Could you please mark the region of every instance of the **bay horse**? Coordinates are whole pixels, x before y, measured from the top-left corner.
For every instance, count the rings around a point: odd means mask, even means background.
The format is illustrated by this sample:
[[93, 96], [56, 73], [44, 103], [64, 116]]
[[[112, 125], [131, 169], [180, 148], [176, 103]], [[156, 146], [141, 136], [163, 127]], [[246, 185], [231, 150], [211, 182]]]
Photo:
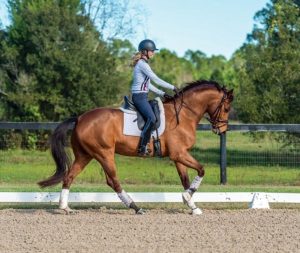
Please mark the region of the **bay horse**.
[[[42, 187], [51, 186], [63, 182], [60, 196], [59, 207], [67, 213], [72, 212], [68, 205], [68, 199], [70, 186], [76, 177], [92, 159], [96, 159], [101, 165], [105, 173], [107, 184], [116, 192], [120, 199], [127, 207], [135, 210], [136, 214], [144, 214], [144, 210], [138, 207], [122, 187], [119, 181], [114, 157], [115, 153], [127, 156], [138, 156], [139, 137], [133, 136], [127, 136], [123, 134], [123, 112], [116, 108], [96, 108], [77, 117], [68, 119], [58, 125], [51, 137], [51, 152], [56, 165], [56, 171], [51, 177], [38, 183]], [[182, 184], [185, 191], [182, 194], [183, 200], [192, 210], [192, 214], [201, 214], [202, 212], [195, 204], [191, 198], [200, 185], [205, 173], [204, 168], [189, 152], [195, 143], [197, 126], [201, 118], [208, 113], [214, 134], [222, 134], [227, 130], [230, 105], [233, 99], [233, 90], [228, 91], [225, 87], [220, 87], [218, 83], [210, 81], [196, 81], [186, 85], [173, 97], [165, 100], [163, 104], [165, 112], [165, 130], [160, 138], [162, 156], [170, 158], [175, 164]], [[75, 159], [72, 164], [65, 150], [67, 144], [67, 131], [72, 128], [71, 145]], [[191, 168], [197, 170], [197, 175], [190, 184], [187, 168]], [[154, 156], [152, 150], [149, 156]]]

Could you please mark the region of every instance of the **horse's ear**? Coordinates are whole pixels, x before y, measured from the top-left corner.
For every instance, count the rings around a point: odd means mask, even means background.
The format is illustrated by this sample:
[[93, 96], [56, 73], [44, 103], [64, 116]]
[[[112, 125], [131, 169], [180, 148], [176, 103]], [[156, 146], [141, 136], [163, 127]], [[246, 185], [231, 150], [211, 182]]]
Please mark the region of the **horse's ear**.
[[232, 89], [227, 92], [227, 96], [230, 101], [232, 101], [234, 97], [233, 94], [234, 89]]

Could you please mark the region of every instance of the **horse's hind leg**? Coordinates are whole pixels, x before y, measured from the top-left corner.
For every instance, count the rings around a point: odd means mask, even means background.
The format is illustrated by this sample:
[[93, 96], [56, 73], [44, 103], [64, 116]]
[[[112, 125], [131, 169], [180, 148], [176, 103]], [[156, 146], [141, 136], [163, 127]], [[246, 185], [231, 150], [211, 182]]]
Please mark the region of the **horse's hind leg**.
[[116, 167], [114, 159], [114, 153], [112, 152], [104, 152], [106, 153], [101, 155], [101, 156], [97, 155], [96, 158], [102, 166], [104, 170], [106, 177], [107, 184], [115, 191], [122, 202], [126, 207], [130, 208], [135, 210], [136, 214], [144, 214], [144, 210], [138, 207], [132, 199], [127, 193], [125, 190], [123, 190], [121, 186], [118, 178], [116, 174]]
[[83, 152], [76, 152], [75, 155], [75, 159], [70, 169], [64, 178], [62, 190], [60, 195], [59, 208], [63, 210], [68, 214], [73, 212], [73, 210], [69, 208], [68, 204], [69, 190], [71, 185], [73, 181], [76, 177], [85, 167], [90, 161], [93, 158], [87, 154]]
[[109, 186], [116, 191], [117, 194], [120, 199], [125, 206], [127, 207], [135, 210], [136, 214], [144, 214], [144, 210], [138, 207], [129, 195], [121, 188], [121, 191], [119, 192], [115, 190], [115, 184], [111, 177], [105, 172], [106, 177], [106, 181], [108, 185]]

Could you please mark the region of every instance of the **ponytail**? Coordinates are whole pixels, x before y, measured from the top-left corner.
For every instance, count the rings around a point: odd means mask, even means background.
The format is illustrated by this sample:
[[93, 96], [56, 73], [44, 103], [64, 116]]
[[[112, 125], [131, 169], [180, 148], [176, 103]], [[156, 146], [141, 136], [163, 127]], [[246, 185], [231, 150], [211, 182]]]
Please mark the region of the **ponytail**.
[[138, 52], [134, 54], [132, 58], [132, 61], [130, 65], [132, 67], [134, 67], [137, 63], [142, 57], [142, 53], [140, 52]]

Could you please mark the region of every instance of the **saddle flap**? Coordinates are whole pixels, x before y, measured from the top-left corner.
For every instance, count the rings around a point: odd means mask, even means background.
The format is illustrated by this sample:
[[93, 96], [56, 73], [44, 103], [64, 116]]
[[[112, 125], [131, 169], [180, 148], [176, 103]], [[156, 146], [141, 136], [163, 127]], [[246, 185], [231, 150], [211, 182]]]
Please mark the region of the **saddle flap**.
[[[124, 103], [122, 107], [125, 110], [133, 111], [137, 113], [137, 119], [134, 121], [138, 123], [137, 124], [139, 129], [142, 130], [145, 124], [145, 121], [143, 117], [134, 105], [134, 103], [127, 97], [129, 96], [124, 96]], [[153, 111], [156, 118], [156, 121], [153, 127], [152, 126], [152, 130], [159, 128], [161, 120], [160, 119], [160, 111], [158, 102], [155, 98], [154, 100], [150, 100], [149, 103]]]
[[156, 119], [155, 125], [153, 126], [153, 130], [158, 129], [160, 125], [161, 120], [160, 117], [160, 111], [158, 103], [159, 102], [155, 99], [150, 101], [149, 102], [155, 115]]
[[[124, 118], [123, 133], [126, 135], [136, 136], [140, 136], [140, 135], [145, 123], [143, 118], [140, 114], [139, 112], [128, 109], [124, 109], [124, 104], [120, 109], [124, 114]], [[158, 129], [158, 134], [160, 135], [164, 132], [165, 126], [165, 117], [163, 104], [160, 98], [155, 98], [154, 102], [149, 102], [153, 104], [153, 110], [155, 114], [156, 119], [156, 123], [154, 127], [153, 128], [154, 130]], [[156, 137], [156, 133], [152, 136]], [[125, 97], [124, 100], [125, 102]]]
[[[154, 113], [156, 119], [155, 123], [152, 128], [152, 132], [153, 131], [159, 128], [161, 120], [160, 119], [160, 111], [158, 102], [155, 98], [154, 100], [150, 100], [149, 103]], [[137, 117], [136, 122], [137, 120], [138, 128], [141, 130], [143, 130], [145, 123], [146, 123], [145, 120], [141, 114], [137, 110]]]

